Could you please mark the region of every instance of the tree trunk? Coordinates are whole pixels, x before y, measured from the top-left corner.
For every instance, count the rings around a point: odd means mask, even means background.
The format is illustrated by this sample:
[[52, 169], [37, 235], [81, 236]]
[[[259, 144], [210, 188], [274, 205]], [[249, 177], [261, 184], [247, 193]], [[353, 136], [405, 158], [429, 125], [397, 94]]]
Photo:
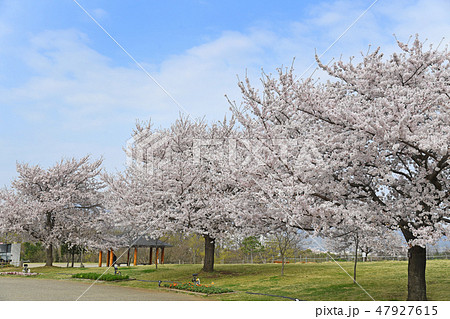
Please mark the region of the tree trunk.
[[408, 249], [408, 301], [427, 301], [426, 292], [426, 282], [425, 278], [426, 260], [426, 248], [418, 246], [413, 246]]
[[358, 238], [358, 234], [356, 234], [355, 239], [355, 252], [354, 269], [354, 273], [353, 280], [355, 284], [356, 282], [356, 274], [357, 266], [358, 250], [358, 246], [359, 242]]
[[47, 247], [46, 252], [46, 262], [45, 266], [52, 266], [53, 260], [53, 245], [51, 244]]
[[213, 272], [214, 268], [214, 256], [215, 244], [215, 240], [208, 235], [204, 235], [205, 243], [205, 255], [204, 262], [203, 271], [208, 272]]
[[[53, 245], [51, 244], [47, 247], [46, 254], [46, 262], [45, 266], [52, 266], [53, 260]], [[53, 227], [53, 220], [51, 212], [47, 212], [46, 215], [46, 228], [48, 228], [49, 232], [49, 234]]]
[[74, 267], [75, 257], [75, 252], [74, 248], [72, 248], [71, 257], [71, 265], [72, 269]]
[[[411, 246], [408, 250], [408, 294], [407, 301], [427, 301], [426, 292], [426, 282], [425, 278], [426, 260], [426, 248], [418, 246]], [[405, 228], [401, 228], [403, 234], [407, 242], [416, 239], [412, 233], [409, 229]]]
[[284, 274], [285, 260], [284, 255], [281, 256], [282, 261], [281, 276], [284, 276]]
[[80, 268], [84, 268], [83, 261], [83, 249], [81, 249], [80, 256]]

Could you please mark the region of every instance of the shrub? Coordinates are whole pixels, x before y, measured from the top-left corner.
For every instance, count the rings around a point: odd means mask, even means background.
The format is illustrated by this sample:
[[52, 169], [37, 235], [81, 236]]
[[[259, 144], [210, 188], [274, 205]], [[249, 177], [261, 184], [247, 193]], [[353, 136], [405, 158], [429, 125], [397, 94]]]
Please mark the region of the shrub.
[[217, 294], [233, 292], [233, 290], [226, 288], [217, 287], [212, 284], [210, 285], [197, 285], [191, 282], [190, 282], [185, 283], [178, 284], [178, 283], [167, 284], [163, 284], [163, 287], [174, 289], [203, 293], [208, 294]]
[[106, 281], [111, 281], [126, 280], [130, 279], [128, 275], [123, 275], [103, 274], [104, 275], [97, 273], [79, 273], [72, 275], [72, 278], [78, 278], [95, 280]]

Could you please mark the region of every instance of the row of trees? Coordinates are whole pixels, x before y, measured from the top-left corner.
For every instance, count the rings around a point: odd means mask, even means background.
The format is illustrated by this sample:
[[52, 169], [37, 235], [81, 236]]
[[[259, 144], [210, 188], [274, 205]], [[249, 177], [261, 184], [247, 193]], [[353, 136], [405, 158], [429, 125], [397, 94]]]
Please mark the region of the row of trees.
[[[358, 241], [352, 235], [333, 238], [328, 238], [322, 243], [327, 252], [309, 248], [312, 244], [306, 235], [293, 232], [289, 234], [281, 234], [265, 236], [251, 236], [244, 238], [235, 238], [219, 242], [215, 250], [215, 257], [216, 263], [225, 264], [282, 263], [283, 259], [287, 262], [330, 262], [334, 260], [352, 260], [356, 258], [360, 261], [397, 260], [403, 260], [406, 256], [405, 246], [400, 240], [399, 236], [392, 236], [393, 241], [379, 245], [369, 246]], [[163, 237], [162, 241], [171, 243], [173, 247], [165, 251], [165, 264], [203, 264], [204, 255], [204, 239], [196, 235], [187, 235], [179, 233]], [[90, 249], [84, 249], [75, 245], [71, 246], [65, 244], [53, 249], [54, 263], [66, 263], [68, 268], [85, 263], [98, 263], [98, 251]], [[40, 243], [22, 242], [21, 258], [24, 262], [41, 263], [46, 261], [46, 248]], [[450, 255], [449, 247], [440, 246], [427, 246], [427, 259], [447, 259]], [[122, 264], [128, 255], [126, 247], [115, 251], [117, 256], [121, 256], [117, 261]], [[138, 263], [148, 263], [148, 255], [145, 250], [138, 255]], [[1, 243], [6, 241], [0, 237]], [[355, 257], [355, 248], [358, 252]]]
[[428, 49], [417, 39], [410, 45], [398, 42], [400, 51], [386, 59], [378, 49], [363, 56], [360, 63], [338, 61], [330, 66], [317, 59], [318, 65], [330, 78], [325, 84], [311, 79], [296, 79], [293, 69], [279, 69], [277, 76], [263, 75], [261, 89], [254, 88], [249, 79], [239, 83], [243, 97], [241, 105], [231, 101], [232, 119], [208, 125], [202, 121], [181, 117], [168, 129], [154, 129], [151, 123], [138, 123], [126, 150], [129, 160], [126, 171], [115, 174], [100, 174], [101, 160], [90, 163], [89, 159], [63, 161], [49, 170], [23, 164], [18, 165], [18, 177], [12, 184], [12, 188], [1, 192], [1, 227], [11, 232], [24, 233], [48, 246], [47, 265], [52, 264], [51, 247], [59, 242], [86, 246], [131, 244], [132, 239], [145, 233], [157, 238], [169, 233], [178, 232], [203, 236], [205, 246], [204, 271], [213, 271], [215, 242], [236, 235], [276, 234], [297, 229], [327, 236], [384, 237], [387, 242], [393, 231], [401, 232], [408, 246], [408, 300], [426, 300], [425, 266], [426, 262], [425, 246], [449, 234], [448, 224], [450, 160], [449, 54], [447, 50]]

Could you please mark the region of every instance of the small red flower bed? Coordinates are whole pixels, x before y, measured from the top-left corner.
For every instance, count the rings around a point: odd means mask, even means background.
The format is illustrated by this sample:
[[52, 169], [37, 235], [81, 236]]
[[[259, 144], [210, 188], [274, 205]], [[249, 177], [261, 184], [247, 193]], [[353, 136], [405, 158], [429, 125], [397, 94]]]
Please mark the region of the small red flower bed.
[[12, 275], [29, 276], [34, 276], [39, 274], [37, 273], [32, 273], [16, 272], [0, 272], [0, 275]]

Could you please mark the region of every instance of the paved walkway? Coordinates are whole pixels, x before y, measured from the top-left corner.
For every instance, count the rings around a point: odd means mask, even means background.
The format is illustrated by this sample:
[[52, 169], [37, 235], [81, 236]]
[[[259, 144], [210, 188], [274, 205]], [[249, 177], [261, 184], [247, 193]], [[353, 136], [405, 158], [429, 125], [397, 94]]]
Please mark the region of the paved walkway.
[[[55, 280], [27, 278], [0, 277], [0, 300], [19, 301], [75, 301], [92, 283], [90, 282], [77, 282], [62, 280]], [[206, 299], [182, 293], [176, 293], [161, 291], [150, 290], [139, 288], [122, 287], [107, 285], [99, 283], [91, 287], [80, 299], [82, 301], [203, 301]]]

